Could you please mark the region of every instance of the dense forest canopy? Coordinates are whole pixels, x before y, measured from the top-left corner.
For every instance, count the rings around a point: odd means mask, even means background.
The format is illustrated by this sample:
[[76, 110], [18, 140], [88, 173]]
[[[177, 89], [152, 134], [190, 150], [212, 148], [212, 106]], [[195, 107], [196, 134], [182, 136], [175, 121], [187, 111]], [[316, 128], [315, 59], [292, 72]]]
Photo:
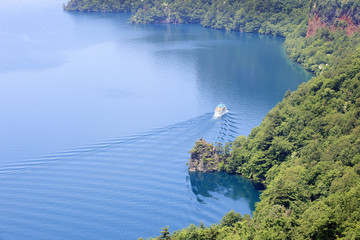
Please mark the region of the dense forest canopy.
[[171, 234], [165, 226], [161, 232], [160, 239], [360, 239], [360, 35], [359, 31], [360, 17], [360, 0], [354, 0], [176, 0], [72, 0], [65, 6], [65, 10], [112, 12], [133, 11], [131, 22], [136, 23], [198, 23], [204, 26], [220, 29], [269, 34], [285, 37], [285, 47], [290, 58], [316, 74], [313, 79], [300, 85], [296, 91], [285, 93], [284, 99], [267, 114], [260, 126], [254, 128], [249, 136], [239, 136], [235, 141], [219, 151], [223, 160], [220, 171], [240, 174], [266, 186], [252, 218], [232, 212], [226, 214], [220, 222], [209, 227], [192, 225], [185, 229], [179, 230]]
[[70, 0], [64, 10], [73, 11], [119, 12], [126, 11], [134, 11], [131, 21], [135, 23], [201, 23], [203, 26], [221, 29], [251, 32], [257, 31], [263, 33], [284, 36], [295, 26], [299, 25], [303, 20], [307, 20], [309, 5], [309, 1], [305, 0], [267, 0], [263, 1], [253, 0], [245, 0], [241, 1], [233, 0], [199, 0], [195, 1], [189, 0], [87, 0]]

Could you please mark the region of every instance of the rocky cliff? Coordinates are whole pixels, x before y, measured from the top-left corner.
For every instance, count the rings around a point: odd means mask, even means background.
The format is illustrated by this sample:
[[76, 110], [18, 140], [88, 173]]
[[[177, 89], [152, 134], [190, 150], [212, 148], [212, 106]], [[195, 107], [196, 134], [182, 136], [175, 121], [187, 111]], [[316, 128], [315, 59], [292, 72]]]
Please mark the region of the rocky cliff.
[[189, 171], [192, 172], [207, 172], [220, 171], [221, 167], [222, 164], [223, 166], [223, 159], [222, 161], [221, 156], [216, 150], [216, 149], [213, 144], [207, 143], [204, 139], [200, 138], [200, 139], [196, 141], [196, 143], [194, 147], [190, 152], [191, 153], [191, 157], [189, 165]]
[[306, 37], [314, 36], [318, 29], [326, 27], [332, 31], [334, 31], [339, 28], [344, 30], [349, 36], [356, 32], [360, 31], [360, 8], [359, 3], [355, 4], [353, 0], [346, 1], [342, 0], [328, 1], [330, 0], [319, 0], [314, 3], [310, 12], [309, 19], [308, 28]]

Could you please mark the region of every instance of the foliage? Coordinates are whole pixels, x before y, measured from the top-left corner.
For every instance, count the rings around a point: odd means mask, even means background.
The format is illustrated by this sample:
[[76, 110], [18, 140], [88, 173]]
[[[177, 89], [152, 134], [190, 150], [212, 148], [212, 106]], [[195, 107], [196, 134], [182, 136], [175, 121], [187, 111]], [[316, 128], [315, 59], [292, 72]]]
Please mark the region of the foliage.
[[[309, 81], [300, 85], [297, 91], [286, 93], [284, 100], [268, 113], [259, 127], [254, 128], [248, 137], [240, 136], [232, 143], [230, 152], [223, 164], [223, 169], [231, 173], [237, 173], [267, 186], [261, 196], [261, 200], [257, 205], [253, 218], [238, 217], [239, 220], [231, 225], [223, 224], [216, 224], [204, 229], [193, 226], [174, 233], [171, 239], [360, 239], [360, 96], [360, 47], [356, 48], [350, 43], [359, 38], [357, 34], [342, 42], [343, 55], [326, 70]], [[335, 32], [334, 43], [344, 35]]]
[[168, 227], [163, 227], [161, 232], [160, 230], [161, 235], [158, 239], [164, 240], [168, 240], [171, 239], [171, 235], [169, 231], [169, 227], [167, 226]]
[[238, 213], [230, 212], [224, 216], [220, 223], [212, 225], [208, 227], [192, 225], [187, 228], [176, 231], [171, 235], [171, 239], [356, 239], [360, 239], [360, 110], [360, 47], [338, 64], [322, 74], [299, 86], [298, 90], [291, 93], [266, 116], [261, 125], [253, 130], [249, 137], [240, 136], [232, 144], [230, 154], [225, 165], [225, 169], [234, 173], [239, 173], [262, 183], [268, 187], [263, 192], [252, 219], [249, 215], [242, 216]]
[[83, 0], [71, 0], [64, 6], [64, 10], [69, 11], [92, 12], [127, 12], [136, 10], [143, 7], [152, 2], [151, 0], [142, 0], [144, 1], [138, 0]]
[[[140, 23], [169, 22], [176, 23], [200, 23], [204, 26], [213, 28], [249, 32], [258, 32], [264, 34], [271, 34], [281, 36], [286, 36], [289, 31], [307, 18], [308, 1], [304, 0], [271, 0], [261, 1], [255, 0], [239, 1], [229, 0], [225, 1], [221, 0], [212, 0], [208, 1], [204, 0], [195, 1], [171, 0], [159, 0], [142, 9], [138, 9], [136, 13], [131, 19], [134, 23]], [[157, 16], [157, 18], [149, 18], [149, 11]]]
[[116, 12], [129, 11], [134, 11], [131, 21], [135, 23], [201, 23], [203, 26], [221, 29], [250, 32], [258, 32], [262, 34], [271, 34], [279, 36], [286, 36], [294, 28], [308, 17], [309, 1], [305, 0], [268, 0], [264, 1], [252, 0], [239, 1], [233, 0], [199, 0], [195, 1], [187, 0], [87, 0], [70, 0], [64, 8], [68, 11]]
[[289, 56], [292, 60], [301, 63], [303, 67], [315, 73], [320, 74], [336, 64], [347, 55], [351, 54], [352, 51], [360, 46], [360, 32], [356, 33], [349, 37], [345, 32], [340, 29], [336, 31], [331, 31], [327, 28], [323, 28], [318, 30], [314, 37], [307, 38], [303, 37], [296, 37], [296, 32], [289, 34], [286, 39], [285, 44], [286, 49]]

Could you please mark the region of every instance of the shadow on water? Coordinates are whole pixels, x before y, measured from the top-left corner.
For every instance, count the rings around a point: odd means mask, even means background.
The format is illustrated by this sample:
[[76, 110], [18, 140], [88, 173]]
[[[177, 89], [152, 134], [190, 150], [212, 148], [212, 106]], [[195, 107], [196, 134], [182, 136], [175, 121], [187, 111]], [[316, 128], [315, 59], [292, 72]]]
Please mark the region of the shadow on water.
[[233, 200], [246, 199], [252, 212], [255, 210], [255, 203], [259, 201], [260, 192], [256, 190], [252, 182], [237, 175], [233, 175], [223, 172], [206, 173], [202, 172], [189, 172], [190, 179], [192, 192], [197, 196], [197, 199], [201, 204], [204, 200], [201, 199], [201, 197], [208, 198], [214, 198], [214, 193], [217, 193]]

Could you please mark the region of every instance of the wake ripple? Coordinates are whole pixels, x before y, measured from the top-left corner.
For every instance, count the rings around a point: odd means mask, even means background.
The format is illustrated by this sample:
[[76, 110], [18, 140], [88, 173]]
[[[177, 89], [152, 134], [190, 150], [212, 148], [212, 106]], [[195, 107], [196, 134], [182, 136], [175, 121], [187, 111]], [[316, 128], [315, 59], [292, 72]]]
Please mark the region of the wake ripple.
[[[161, 128], [126, 137], [111, 140], [49, 156], [7, 165], [0, 168], [1, 191], [0, 206], [0, 239], [50, 239], [80, 239], [134, 239], [156, 235], [161, 227], [170, 224], [173, 230], [201, 220], [208, 224], [216, 221], [227, 211], [241, 207], [240, 212], [251, 213], [253, 203], [243, 198], [233, 199], [218, 193], [206, 198], [193, 191], [194, 176], [189, 176], [185, 163], [189, 157], [189, 151], [198, 138], [203, 137], [209, 141], [224, 142], [233, 140], [237, 129], [229, 124], [235, 118], [229, 113], [217, 120], [212, 120], [212, 112], [199, 117]], [[216, 187], [210, 191], [218, 191]]]

